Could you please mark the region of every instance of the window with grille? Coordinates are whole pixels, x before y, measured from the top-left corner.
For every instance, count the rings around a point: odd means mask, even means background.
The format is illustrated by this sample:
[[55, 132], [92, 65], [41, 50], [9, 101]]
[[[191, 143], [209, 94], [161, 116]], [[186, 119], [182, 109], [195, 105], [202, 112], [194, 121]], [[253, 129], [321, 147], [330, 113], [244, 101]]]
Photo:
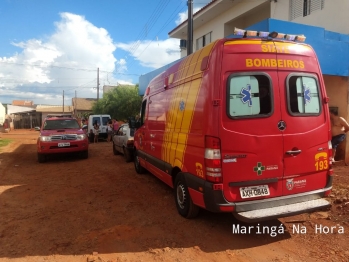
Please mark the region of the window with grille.
[[289, 7], [290, 13], [290, 19], [291, 21], [297, 18], [298, 17], [304, 17], [309, 15], [313, 12], [317, 10], [321, 10], [324, 9], [325, 0], [290, 0], [290, 9]]

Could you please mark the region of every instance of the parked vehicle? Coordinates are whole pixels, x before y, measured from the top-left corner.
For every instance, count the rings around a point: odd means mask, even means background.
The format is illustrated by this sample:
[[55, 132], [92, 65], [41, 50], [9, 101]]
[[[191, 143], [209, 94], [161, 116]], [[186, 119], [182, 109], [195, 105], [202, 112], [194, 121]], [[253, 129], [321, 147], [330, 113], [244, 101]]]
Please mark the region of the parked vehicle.
[[143, 173], [146, 169], [174, 189], [177, 209], [181, 216], [188, 218], [195, 217], [201, 208], [214, 212], [232, 212], [238, 219], [249, 222], [283, 217], [329, 207], [330, 203], [323, 198], [330, 194], [332, 186], [331, 139], [328, 99], [317, 56], [311, 46], [303, 43], [285, 40], [292, 39], [305, 40], [304, 36], [295, 36], [273, 33], [260, 32], [260, 36], [267, 34], [262, 38], [248, 36], [258, 33], [236, 29], [236, 34], [242, 34], [244, 38], [234, 38], [217, 40], [185, 58], [167, 69], [150, 82], [143, 98], [140, 121], [134, 138], [135, 156], [134, 162], [137, 173]]
[[114, 155], [123, 154], [125, 158], [126, 162], [131, 162], [133, 159], [134, 137], [134, 133], [135, 129], [130, 127], [128, 123], [126, 124], [122, 124], [112, 137], [113, 147], [113, 151]]
[[99, 138], [107, 138], [107, 125], [109, 120], [111, 120], [111, 119], [110, 115], [106, 114], [101, 114], [103, 115], [90, 115], [88, 119], [88, 133], [90, 136], [91, 130], [95, 129], [94, 128], [93, 126], [96, 122], [99, 126], [99, 130], [100, 130], [99, 134]]
[[79, 153], [84, 159], [88, 158], [88, 145], [89, 145], [87, 136], [84, 130], [80, 126], [77, 120], [70, 115], [63, 115], [48, 115], [43, 122], [42, 126], [40, 130], [40, 134], [37, 140], [37, 152], [38, 162], [42, 163], [46, 161], [46, 157], [51, 154], [75, 153]]

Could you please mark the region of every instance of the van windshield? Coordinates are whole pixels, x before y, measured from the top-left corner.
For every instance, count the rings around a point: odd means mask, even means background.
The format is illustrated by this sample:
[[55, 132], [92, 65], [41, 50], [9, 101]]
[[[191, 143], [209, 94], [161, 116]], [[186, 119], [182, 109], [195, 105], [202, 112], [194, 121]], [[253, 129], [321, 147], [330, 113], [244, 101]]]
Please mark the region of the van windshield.
[[43, 127], [43, 130], [49, 130], [66, 129], [79, 129], [80, 127], [78, 123], [75, 119], [62, 119], [57, 120], [46, 120]]
[[270, 115], [273, 110], [272, 95], [272, 91], [270, 79], [265, 75], [234, 75], [228, 78], [228, 89], [227, 87], [228, 95], [228, 103], [227, 101], [228, 109], [228, 113], [231, 117], [248, 116], [260, 115], [263, 116]]

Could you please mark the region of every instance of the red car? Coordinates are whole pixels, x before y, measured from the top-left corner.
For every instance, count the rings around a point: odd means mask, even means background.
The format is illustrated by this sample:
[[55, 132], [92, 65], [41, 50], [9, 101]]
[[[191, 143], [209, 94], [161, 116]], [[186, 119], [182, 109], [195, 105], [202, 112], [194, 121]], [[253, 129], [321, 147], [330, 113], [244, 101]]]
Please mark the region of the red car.
[[42, 163], [46, 161], [46, 156], [50, 154], [65, 153], [79, 153], [83, 159], [88, 158], [88, 138], [84, 130], [80, 126], [77, 120], [70, 115], [48, 115], [44, 121], [42, 126], [40, 130], [40, 135], [37, 140], [37, 150], [38, 162]]

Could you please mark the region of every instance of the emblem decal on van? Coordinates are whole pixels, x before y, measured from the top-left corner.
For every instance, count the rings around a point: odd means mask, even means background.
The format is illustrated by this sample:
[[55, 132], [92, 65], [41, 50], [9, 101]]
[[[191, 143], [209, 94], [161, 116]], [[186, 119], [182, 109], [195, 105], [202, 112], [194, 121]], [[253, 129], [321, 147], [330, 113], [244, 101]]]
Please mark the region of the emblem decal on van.
[[179, 107], [180, 111], [184, 111], [185, 107], [185, 103], [182, 99], [179, 104]]
[[285, 122], [281, 120], [280, 122], [279, 120], [277, 127], [278, 125], [278, 129], [281, 131], [284, 131], [286, 128], [286, 123]]
[[309, 88], [308, 88], [304, 85], [303, 84], [304, 96], [304, 104], [307, 105], [305, 104], [310, 103], [311, 99], [311, 93]]
[[306, 185], [306, 179], [303, 179], [294, 181], [293, 178], [291, 179], [287, 179], [286, 182], [286, 187], [288, 190], [292, 190], [294, 188], [298, 189], [300, 188], [304, 188]]
[[237, 162], [237, 159], [236, 158], [232, 158], [230, 159], [223, 159], [223, 163], [236, 162]]
[[204, 177], [203, 173], [202, 164], [197, 162], [195, 163], [197, 176], [202, 177]]
[[286, 182], [286, 187], [288, 190], [292, 190], [294, 186], [294, 184], [293, 179], [287, 179]]
[[244, 154], [238, 155], [230, 155], [226, 154], [225, 156], [224, 154], [224, 159], [240, 158], [245, 158], [248, 156]]
[[258, 172], [257, 173], [258, 176], [262, 175], [262, 172], [265, 171], [265, 167], [264, 165], [263, 167], [261, 162], [257, 162], [257, 166], [253, 168], [254, 172]]
[[278, 166], [276, 165], [270, 165], [272, 166], [268, 166], [267, 165], [266, 170], [277, 170], [278, 168]]
[[252, 106], [252, 102], [251, 87], [248, 83], [246, 87], [241, 90], [241, 94], [244, 96], [241, 98], [241, 100], [244, 104], [248, 103], [249, 108], [250, 107]]

